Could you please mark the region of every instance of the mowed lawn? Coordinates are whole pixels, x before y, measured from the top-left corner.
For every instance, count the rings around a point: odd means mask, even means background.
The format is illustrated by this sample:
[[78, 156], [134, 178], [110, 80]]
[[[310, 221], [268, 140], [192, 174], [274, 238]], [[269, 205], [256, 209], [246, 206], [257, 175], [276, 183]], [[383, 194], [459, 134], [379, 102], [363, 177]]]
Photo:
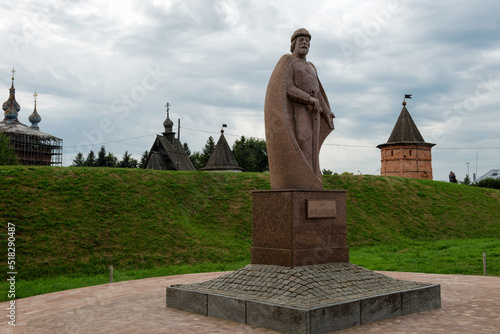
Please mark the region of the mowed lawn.
[[[249, 263], [252, 234], [252, 190], [270, 189], [269, 173], [223, 173], [158, 171], [142, 169], [2, 166], [0, 170], [0, 218], [2, 225], [0, 245], [7, 252], [7, 223], [15, 224], [17, 287], [18, 297], [107, 282], [109, 278], [109, 265], [114, 266], [114, 281], [193, 272], [234, 270]], [[487, 254], [488, 274], [500, 276], [499, 262], [500, 246], [497, 238], [500, 234], [500, 191], [436, 181], [390, 177], [349, 175], [324, 176], [324, 189], [344, 189], [348, 190], [347, 207], [348, 241], [352, 262], [373, 270], [383, 270], [482, 275], [482, 252]], [[6, 300], [7, 285], [3, 283], [0, 298]], [[8, 273], [6, 261], [2, 261], [2, 271]]]

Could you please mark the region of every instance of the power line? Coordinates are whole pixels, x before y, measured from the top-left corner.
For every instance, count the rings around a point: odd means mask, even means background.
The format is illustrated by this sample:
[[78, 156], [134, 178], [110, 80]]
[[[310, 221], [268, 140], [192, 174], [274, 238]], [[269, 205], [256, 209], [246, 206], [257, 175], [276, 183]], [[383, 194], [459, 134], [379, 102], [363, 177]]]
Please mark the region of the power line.
[[356, 145], [352, 145], [336, 144], [330, 144], [324, 143], [323, 145], [331, 146], [346, 147], [350, 147], [367, 148], [376, 148], [376, 146], [370, 146]]
[[451, 150], [462, 149], [479, 150], [492, 149], [500, 149], [500, 147], [490, 147], [474, 148], [442, 148], [436, 147], [433, 149], [447, 149]]
[[[189, 130], [193, 131], [202, 132], [206, 133], [219, 134], [220, 132], [209, 131], [205, 130], [194, 129], [190, 128], [182, 127], [180, 128], [184, 130]], [[242, 135], [231, 134], [227, 134], [229, 133], [224, 132], [224, 135], [227, 136], [232, 136], [239, 137]], [[263, 138], [258, 138], [261, 139]]]
[[[146, 135], [119, 140], [100, 143], [90, 144], [86, 145], [70, 146], [64, 148], [74, 148], [94, 146], [122, 142], [141, 138], [148, 137], [154, 135], [159, 135], [156, 133]], [[461, 147], [451, 148], [447, 148], [435, 147], [432, 149], [451, 150], [462, 150], [460, 149], [468, 150], [479, 150], [496, 149], [500, 149], [500, 147], [491, 147], [469, 148]], [[376, 146], [358, 145], [336, 144], [329, 144], [325, 143], [322, 145], [329, 146], [345, 147], [364, 148], [376, 148]], [[219, 134], [219, 132], [203, 130], [183, 127], [180, 129], [215, 134]], [[225, 137], [226, 136], [240, 137], [241, 135], [232, 134], [224, 133]], [[262, 138], [256, 138], [259, 139], [264, 139]]]
[[149, 134], [147, 135], [130, 138], [125, 139], [121, 140], [112, 141], [108, 142], [97, 143], [93, 144], [82, 145], [74, 146], [67, 146], [64, 148], [74, 148], [94, 146], [108, 144], [114, 143], [127, 141], [130, 140], [142, 138], [154, 135], [157, 135], [157, 133], [152, 133], [154, 134]]

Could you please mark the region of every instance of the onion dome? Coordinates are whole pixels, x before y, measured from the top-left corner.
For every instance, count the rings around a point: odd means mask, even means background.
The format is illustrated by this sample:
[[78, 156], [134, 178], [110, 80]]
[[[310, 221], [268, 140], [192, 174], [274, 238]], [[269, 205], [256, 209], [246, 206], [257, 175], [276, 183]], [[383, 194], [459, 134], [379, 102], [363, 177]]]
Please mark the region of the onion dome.
[[173, 127], [173, 123], [170, 119], [168, 114], [167, 113], [167, 118], [163, 123], [164, 129], [165, 127], [165, 132], [168, 133], [172, 132]]
[[21, 109], [19, 103], [15, 100], [14, 75], [15, 71], [16, 70], [12, 69], [12, 84], [10, 90], [9, 99], [3, 103], [2, 108], [4, 111], [5, 119], [7, 120], [11, 120], [11, 122], [17, 120], [18, 114], [20, 110]]
[[166, 107], [167, 117], [165, 121], [164, 120], [163, 125], [165, 129], [165, 133], [171, 133], [173, 128], [173, 122], [170, 120], [169, 115], [169, 109], [170, 105], [167, 101]]
[[18, 113], [17, 111], [12, 104], [10, 104], [5, 112], [5, 118], [6, 122], [10, 124], [15, 122], [16, 121], [18, 117]]
[[36, 109], [36, 99], [38, 95], [36, 92], [33, 95], [35, 99], [34, 100], [34, 109], [33, 113], [29, 116], [29, 121], [32, 123], [31, 128], [38, 130], [39, 130], [39, 128], [38, 123], [41, 122], [41, 117], [38, 113]]
[[169, 115], [169, 109], [170, 105], [167, 101], [166, 107], [167, 117], [165, 121], [163, 123], [165, 130], [163, 133], [163, 136], [167, 138], [168, 141], [172, 144], [176, 143], [175, 142], [175, 132], [173, 132], [173, 122], [170, 120]]

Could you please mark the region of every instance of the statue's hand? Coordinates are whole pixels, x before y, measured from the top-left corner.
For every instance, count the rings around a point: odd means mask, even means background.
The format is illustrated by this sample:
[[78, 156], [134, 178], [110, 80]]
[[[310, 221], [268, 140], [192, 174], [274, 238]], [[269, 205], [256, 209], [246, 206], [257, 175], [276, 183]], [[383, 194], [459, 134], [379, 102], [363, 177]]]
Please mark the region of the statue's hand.
[[317, 113], [321, 113], [322, 109], [320, 105], [320, 104], [319, 100], [311, 96], [309, 99], [309, 102], [312, 107], [313, 111]]
[[333, 120], [334, 116], [333, 113], [329, 112], [330, 113], [326, 113], [326, 119], [330, 128], [333, 130], [334, 128]]

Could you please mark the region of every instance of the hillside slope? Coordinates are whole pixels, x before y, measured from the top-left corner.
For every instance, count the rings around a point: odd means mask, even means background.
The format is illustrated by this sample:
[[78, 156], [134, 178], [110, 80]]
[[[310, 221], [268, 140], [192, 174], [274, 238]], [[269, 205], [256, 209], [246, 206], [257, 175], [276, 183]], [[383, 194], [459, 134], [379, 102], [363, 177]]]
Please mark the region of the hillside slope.
[[[7, 250], [7, 222], [14, 223], [16, 227], [16, 265], [21, 279], [76, 273], [92, 274], [105, 271], [109, 265], [119, 268], [147, 268], [163, 265], [211, 262], [233, 262], [248, 260], [252, 237], [251, 228], [251, 190], [270, 189], [269, 174], [247, 173], [175, 172], [133, 169], [50, 167], [0, 167], [0, 196], [1, 248]], [[423, 240], [437, 240], [453, 238], [482, 238], [500, 235], [500, 191], [432, 181], [387, 177], [342, 175], [324, 177], [325, 189], [347, 189], [348, 241], [350, 246], [404, 241], [408, 239]]]

